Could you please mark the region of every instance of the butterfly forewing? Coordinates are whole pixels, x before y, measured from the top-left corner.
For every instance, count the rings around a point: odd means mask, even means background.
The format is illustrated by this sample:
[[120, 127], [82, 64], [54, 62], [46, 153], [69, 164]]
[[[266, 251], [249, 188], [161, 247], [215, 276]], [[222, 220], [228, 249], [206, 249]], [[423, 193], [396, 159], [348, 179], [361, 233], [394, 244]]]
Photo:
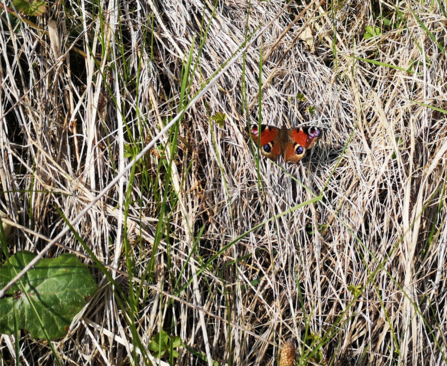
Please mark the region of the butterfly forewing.
[[322, 135], [322, 131], [320, 129], [313, 127], [305, 127], [301, 129], [305, 134], [307, 137], [306, 145], [306, 149], [310, 149], [321, 136]]
[[[260, 145], [258, 146], [262, 146], [272, 141], [276, 138], [278, 137], [279, 129], [273, 126], [261, 125], [261, 134]], [[257, 144], [258, 144], [258, 126], [254, 124], [251, 128], [251, 133], [253, 141]]]
[[253, 141], [257, 144], [260, 149], [262, 154], [267, 157], [275, 161], [281, 153], [281, 147], [279, 129], [273, 126], [262, 125], [260, 131], [260, 140], [259, 137], [258, 125], [253, 125], [251, 128], [251, 136]]

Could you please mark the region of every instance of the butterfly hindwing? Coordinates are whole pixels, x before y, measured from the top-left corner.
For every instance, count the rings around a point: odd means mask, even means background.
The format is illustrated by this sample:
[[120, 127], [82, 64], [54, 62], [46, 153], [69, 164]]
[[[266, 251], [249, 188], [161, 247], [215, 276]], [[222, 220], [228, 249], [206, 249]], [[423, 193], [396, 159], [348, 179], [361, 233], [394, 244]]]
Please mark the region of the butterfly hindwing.
[[305, 155], [307, 150], [311, 148], [321, 135], [321, 131], [319, 129], [313, 128], [302, 127], [289, 130], [287, 130], [288, 134], [288, 139], [286, 145], [283, 149], [284, 161], [289, 162], [295, 163], [302, 159]]

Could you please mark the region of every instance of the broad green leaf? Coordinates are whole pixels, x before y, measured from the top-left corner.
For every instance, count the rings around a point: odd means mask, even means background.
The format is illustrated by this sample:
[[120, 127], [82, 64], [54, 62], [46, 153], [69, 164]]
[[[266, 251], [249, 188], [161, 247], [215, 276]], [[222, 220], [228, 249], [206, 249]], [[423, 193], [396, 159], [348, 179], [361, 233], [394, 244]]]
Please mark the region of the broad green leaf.
[[36, 0], [37, 1], [27, 0], [14, 0], [13, 3], [18, 12], [22, 13], [28, 16], [39, 16], [43, 15], [46, 11], [46, 7], [47, 5], [46, 1]]
[[171, 337], [172, 347], [176, 348], [181, 346], [182, 345], [182, 341], [180, 337], [176, 336], [172, 336], [174, 337]]
[[166, 332], [165, 331], [161, 331], [154, 336], [148, 346], [149, 350], [153, 352], [153, 356], [157, 358], [161, 358], [168, 349], [168, 336]]
[[178, 352], [172, 348], [176, 348], [182, 345], [183, 343], [179, 336], [174, 336], [170, 337], [165, 331], [161, 331], [152, 337], [151, 341], [148, 346], [149, 350], [151, 351], [153, 356], [157, 358], [160, 358], [167, 352], [171, 353], [174, 358], [178, 357]]
[[[0, 300], [0, 333], [12, 335], [14, 331], [14, 316], [16, 319], [18, 328], [28, 330], [32, 338], [46, 338], [33, 306], [35, 308], [50, 339], [64, 337], [73, 318], [86, 304], [90, 297], [94, 295], [97, 289], [97, 285], [86, 266], [79, 261], [77, 257], [71, 254], [63, 254], [59, 257], [52, 259], [43, 259], [24, 275], [7, 293], [7, 297]], [[37, 255], [26, 251], [21, 251], [14, 255], [0, 267], [0, 288], [2, 288]]]
[[156, 342], [166, 348], [168, 347], [169, 336], [168, 335], [165, 331], [161, 331], [154, 337]]
[[148, 346], [149, 350], [152, 352], [152, 356], [158, 359], [161, 359], [166, 352], [167, 350], [162, 348], [157, 344], [154, 342], [150, 342]]

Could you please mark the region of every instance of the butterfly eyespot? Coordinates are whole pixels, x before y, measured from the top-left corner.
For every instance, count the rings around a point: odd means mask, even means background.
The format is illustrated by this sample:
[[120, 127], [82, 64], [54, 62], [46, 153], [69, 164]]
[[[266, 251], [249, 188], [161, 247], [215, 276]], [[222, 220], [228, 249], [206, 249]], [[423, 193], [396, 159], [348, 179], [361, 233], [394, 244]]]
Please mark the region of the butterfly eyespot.
[[270, 153], [272, 149], [270, 145], [271, 144], [267, 144], [263, 146], [263, 150], [267, 153]]
[[315, 127], [311, 127], [309, 130], [309, 135], [313, 137], [313, 138], [318, 137], [321, 135], [321, 131]]
[[304, 152], [304, 148], [301, 146], [297, 146], [295, 149], [296, 154], [299, 155], [303, 154]]

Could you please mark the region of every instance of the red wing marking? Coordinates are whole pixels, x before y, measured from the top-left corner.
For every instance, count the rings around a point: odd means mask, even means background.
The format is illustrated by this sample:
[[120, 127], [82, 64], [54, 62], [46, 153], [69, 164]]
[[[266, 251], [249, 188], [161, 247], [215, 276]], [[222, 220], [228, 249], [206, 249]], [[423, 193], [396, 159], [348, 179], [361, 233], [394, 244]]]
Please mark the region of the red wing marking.
[[[300, 128], [301, 129], [294, 129], [289, 131], [289, 135], [293, 141], [297, 143], [303, 147], [303, 148], [307, 148], [307, 145], [309, 145], [312, 139], [311, 137]], [[309, 140], [310, 137], [310, 142]]]
[[[261, 134], [260, 145], [261, 147], [268, 143], [273, 141], [278, 135], [280, 130], [275, 127], [271, 126], [262, 125], [261, 128]], [[258, 142], [258, 126], [255, 125], [251, 127], [251, 133], [253, 141], [257, 144]]]

